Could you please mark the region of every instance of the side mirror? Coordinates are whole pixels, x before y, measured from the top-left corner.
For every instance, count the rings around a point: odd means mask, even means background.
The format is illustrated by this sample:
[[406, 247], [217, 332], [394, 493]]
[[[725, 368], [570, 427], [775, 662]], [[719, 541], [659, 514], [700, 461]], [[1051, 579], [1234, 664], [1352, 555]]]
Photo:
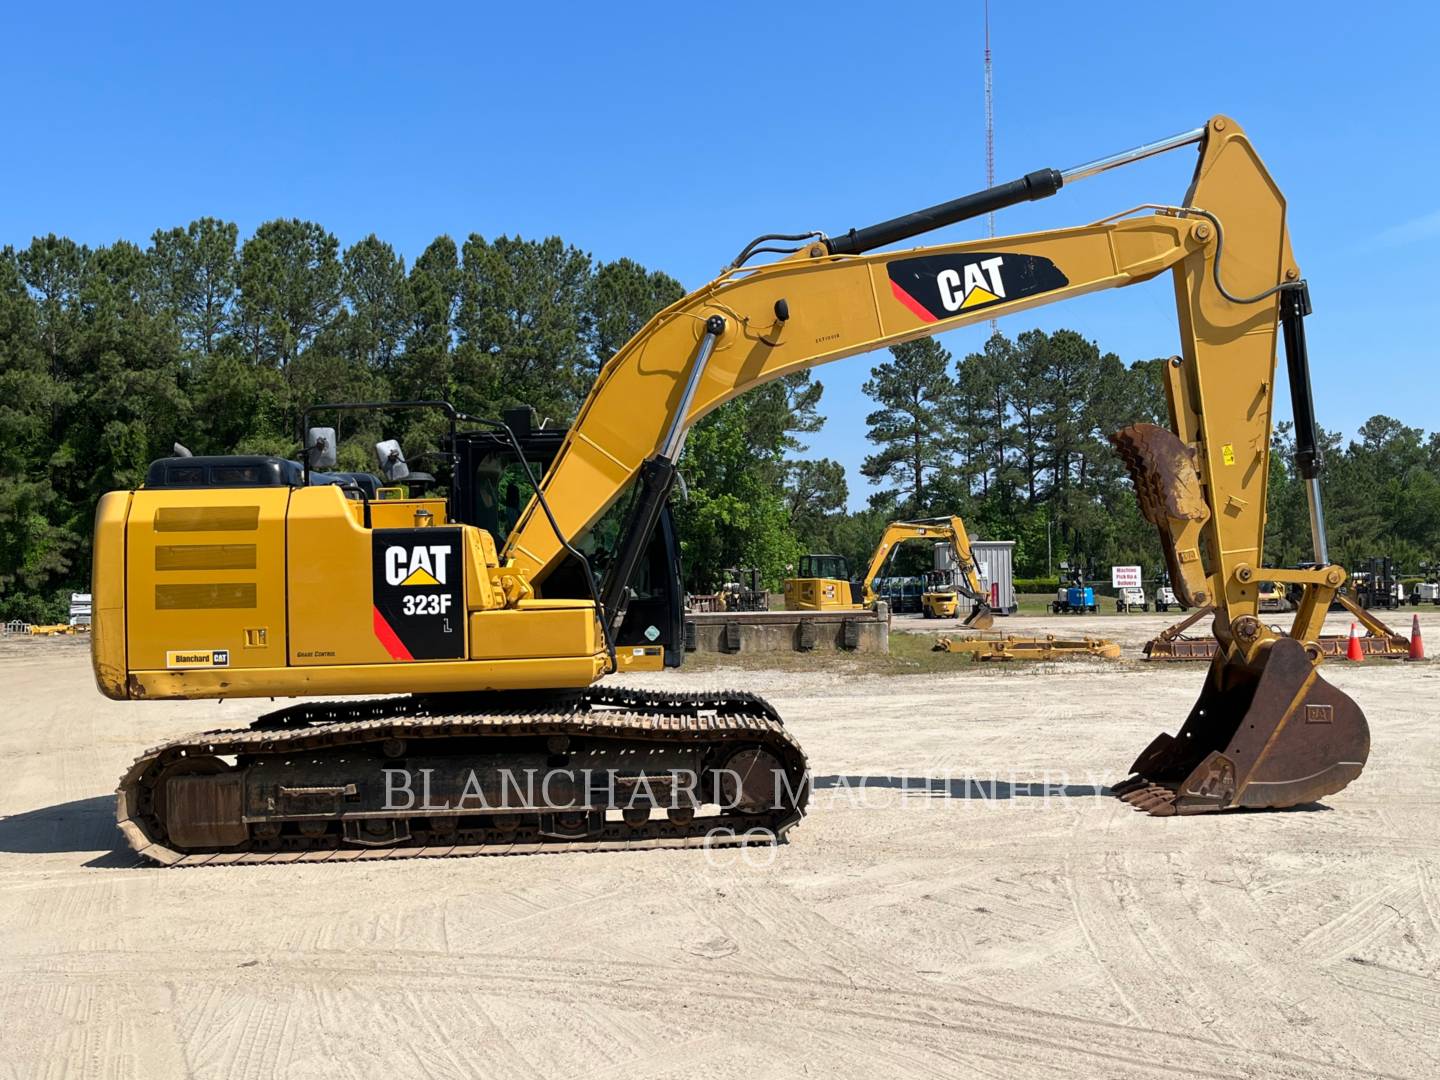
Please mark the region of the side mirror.
[[337, 463], [336, 448], [336, 434], [334, 428], [321, 427], [319, 428], [310, 428], [307, 433], [306, 458], [311, 469], [332, 469]]
[[406, 479], [410, 474], [399, 441], [391, 439], [375, 443], [375, 451], [381, 474], [387, 482], [393, 483]]

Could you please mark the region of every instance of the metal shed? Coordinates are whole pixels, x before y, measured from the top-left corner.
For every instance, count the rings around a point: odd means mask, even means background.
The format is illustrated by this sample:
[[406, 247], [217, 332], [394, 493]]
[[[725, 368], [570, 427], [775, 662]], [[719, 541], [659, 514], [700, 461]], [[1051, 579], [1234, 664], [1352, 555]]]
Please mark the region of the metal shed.
[[[997, 614], [1014, 614], [1017, 608], [1013, 579], [1013, 561], [1014, 541], [994, 540], [972, 540], [971, 546], [982, 580], [989, 590], [992, 606]], [[954, 571], [954, 560], [952, 548], [947, 542], [935, 545], [934, 565], [937, 570]], [[974, 603], [961, 594], [959, 598], [959, 611], [968, 612]]]

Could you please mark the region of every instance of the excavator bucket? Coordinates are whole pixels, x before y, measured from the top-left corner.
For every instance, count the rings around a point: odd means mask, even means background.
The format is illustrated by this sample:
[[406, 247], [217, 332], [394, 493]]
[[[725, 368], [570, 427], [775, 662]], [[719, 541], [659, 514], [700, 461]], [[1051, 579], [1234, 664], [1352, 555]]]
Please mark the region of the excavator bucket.
[[1178, 735], [1160, 734], [1131, 766], [1132, 777], [1113, 788], [1114, 794], [1136, 808], [1158, 816], [1201, 813], [1233, 808], [1284, 808], [1313, 802], [1344, 788], [1363, 770], [1371, 743], [1365, 716], [1353, 700], [1323, 680], [1300, 641], [1278, 637], [1253, 668], [1230, 659], [1222, 650], [1213, 661], [1203, 691]]
[[968, 628], [979, 630], [988, 630], [994, 625], [994, 610], [984, 603], [976, 602], [962, 624]]

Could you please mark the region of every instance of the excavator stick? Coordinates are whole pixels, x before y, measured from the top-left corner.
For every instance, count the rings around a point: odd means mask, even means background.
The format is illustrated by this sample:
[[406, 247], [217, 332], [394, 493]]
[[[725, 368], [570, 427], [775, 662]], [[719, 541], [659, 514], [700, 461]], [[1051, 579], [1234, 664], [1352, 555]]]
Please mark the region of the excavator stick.
[[1354, 701], [1320, 677], [1311, 654], [1294, 638], [1277, 637], [1253, 667], [1236, 661], [1223, 651], [1214, 658], [1204, 688], [1178, 735], [1160, 734], [1131, 766], [1133, 776], [1113, 789], [1116, 795], [1136, 808], [1158, 816], [1200, 813], [1232, 808], [1282, 808], [1310, 803], [1342, 789], [1360, 774], [1369, 755], [1370, 739], [1366, 719]]

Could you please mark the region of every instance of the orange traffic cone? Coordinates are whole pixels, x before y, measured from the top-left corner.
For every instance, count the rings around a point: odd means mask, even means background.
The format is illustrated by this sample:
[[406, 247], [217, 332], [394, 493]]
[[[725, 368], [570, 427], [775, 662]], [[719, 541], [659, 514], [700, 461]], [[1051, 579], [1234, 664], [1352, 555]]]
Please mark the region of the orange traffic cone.
[[1413, 660], [1425, 659], [1425, 654], [1417, 612], [1412, 619], [1412, 630], [1410, 638], [1408, 659]]
[[1364, 661], [1364, 655], [1359, 641], [1356, 623], [1352, 622], [1346, 656], [1347, 660], [1354, 661]]

